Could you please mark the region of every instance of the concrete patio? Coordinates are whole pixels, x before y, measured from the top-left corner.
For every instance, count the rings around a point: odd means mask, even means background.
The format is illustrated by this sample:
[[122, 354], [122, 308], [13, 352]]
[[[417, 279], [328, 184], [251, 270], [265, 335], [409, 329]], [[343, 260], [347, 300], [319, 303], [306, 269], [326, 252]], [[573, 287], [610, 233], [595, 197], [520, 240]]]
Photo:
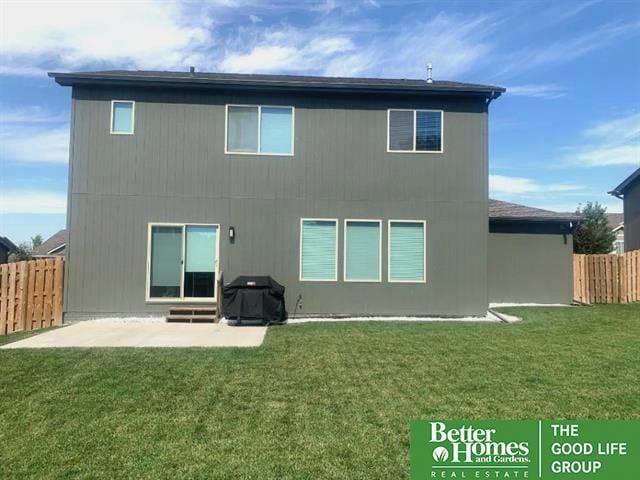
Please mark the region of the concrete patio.
[[257, 347], [262, 344], [267, 328], [262, 326], [234, 327], [222, 324], [187, 324], [165, 323], [132, 323], [93, 321], [85, 321], [47, 332], [2, 346], [3, 349], [37, 348], [100, 347], [163, 347], [167, 348], [180, 347]]

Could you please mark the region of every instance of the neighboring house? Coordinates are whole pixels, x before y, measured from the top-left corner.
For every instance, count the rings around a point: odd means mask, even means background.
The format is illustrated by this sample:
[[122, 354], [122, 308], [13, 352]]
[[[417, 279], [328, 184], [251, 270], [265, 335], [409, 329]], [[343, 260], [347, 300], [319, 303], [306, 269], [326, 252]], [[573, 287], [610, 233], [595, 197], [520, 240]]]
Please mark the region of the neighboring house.
[[556, 303], [569, 304], [573, 299], [572, 267], [573, 243], [572, 232], [580, 219], [579, 215], [572, 213], [559, 213], [496, 200], [489, 200], [489, 252], [488, 256], [489, 280], [489, 298], [492, 303]]
[[14, 251], [18, 247], [6, 237], [0, 236], [0, 264], [8, 263], [8, 258], [10, 253]]
[[606, 216], [608, 224], [612, 232], [616, 235], [616, 239], [614, 240], [611, 253], [615, 254], [619, 254], [624, 253], [624, 217], [622, 213], [607, 213]]
[[298, 314], [403, 315], [484, 315], [488, 306], [488, 105], [505, 90], [500, 87], [441, 81], [159, 72], [110, 71], [81, 73], [51, 73], [58, 84], [72, 87], [72, 103], [66, 291], [66, 317], [76, 319], [102, 315], [161, 314], [174, 305], [217, 302], [220, 293], [216, 287], [221, 274], [227, 282], [242, 274], [268, 274], [286, 286], [286, 298], [290, 312], [298, 301]]
[[35, 258], [51, 258], [65, 255], [67, 239], [67, 230], [64, 229], [57, 232], [45, 241], [39, 246], [34, 249], [32, 256]]
[[625, 251], [630, 251], [640, 249], [640, 168], [639, 168], [628, 177], [619, 185], [609, 193], [619, 198], [623, 199], [624, 204], [623, 208], [624, 216], [624, 247]]

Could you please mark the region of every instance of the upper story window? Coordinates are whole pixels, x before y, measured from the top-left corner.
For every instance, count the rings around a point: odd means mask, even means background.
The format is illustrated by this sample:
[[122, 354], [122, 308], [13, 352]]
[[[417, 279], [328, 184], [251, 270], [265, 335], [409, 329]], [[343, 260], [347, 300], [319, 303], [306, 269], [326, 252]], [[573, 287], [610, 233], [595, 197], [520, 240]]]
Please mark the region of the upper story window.
[[294, 107], [285, 106], [227, 105], [226, 124], [226, 134], [225, 153], [242, 154], [287, 155], [293, 155], [294, 147], [293, 135], [294, 123]]
[[439, 153], [443, 151], [442, 139], [443, 135], [443, 111], [436, 110], [388, 109], [388, 127], [387, 148], [388, 152]]
[[134, 125], [135, 103], [132, 101], [116, 100], [111, 101], [111, 134], [134, 134]]

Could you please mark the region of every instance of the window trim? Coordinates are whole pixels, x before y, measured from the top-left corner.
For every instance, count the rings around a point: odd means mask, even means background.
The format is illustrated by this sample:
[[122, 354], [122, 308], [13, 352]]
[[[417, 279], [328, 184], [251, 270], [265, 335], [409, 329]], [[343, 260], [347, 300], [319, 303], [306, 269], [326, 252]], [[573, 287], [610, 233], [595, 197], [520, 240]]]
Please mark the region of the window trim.
[[[427, 237], [426, 220], [396, 219], [388, 219], [387, 246], [387, 279], [388, 283], [407, 283], [426, 284], [426, 255]], [[422, 224], [423, 228], [423, 278], [420, 280], [392, 280], [391, 275], [391, 223], [411, 223]]]
[[[110, 135], [135, 135], [135, 106], [136, 102], [132, 100], [116, 99], [111, 100], [110, 128]], [[131, 132], [118, 132], [113, 130], [114, 124], [114, 111], [115, 103], [129, 103], [132, 105], [132, 109]]]
[[[146, 277], [145, 294], [145, 303], [152, 304], [157, 303], [161, 304], [172, 303], [218, 303], [220, 293], [218, 288], [220, 269], [220, 224], [212, 223], [205, 223], [189, 222], [185, 223], [177, 222], [147, 222], [147, 229]], [[204, 226], [217, 228], [216, 237], [216, 263], [214, 293], [214, 298], [184, 297], [184, 273], [186, 253], [186, 226]], [[180, 296], [168, 298], [150, 296], [151, 268], [152, 226], [177, 227], [182, 227], [182, 243], [181, 252], [182, 256], [181, 271]]]
[[[310, 282], [337, 282], [338, 278], [339, 236], [339, 222], [337, 218], [320, 218], [304, 217], [300, 219], [299, 246], [299, 281]], [[334, 222], [336, 230], [335, 241], [335, 265], [334, 263], [335, 274], [332, 279], [307, 279], [303, 278], [303, 227], [304, 221], [319, 221]]]
[[[225, 104], [225, 117], [224, 140], [224, 153], [227, 155], [242, 155], [265, 156], [278, 156], [293, 157], [295, 152], [295, 107], [291, 105], [273, 105], [251, 104]], [[263, 153], [259, 151], [261, 143], [261, 113], [263, 107], [270, 108], [291, 108], [291, 153]], [[228, 150], [228, 121], [229, 107], [258, 107], [258, 151], [254, 152], [237, 152]]]
[[[387, 108], [387, 153], [414, 153], [423, 154], [444, 153], [444, 110], [428, 109], [414, 109], [392, 108]], [[417, 137], [416, 132], [417, 116], [417, 112], [439, 112], [441, 125], [440, 130], [440, 150], [416, 150]], [[391, 111], [409, 111], [413, 112], [413, 150], [391, 150], [390, 145], [390, 115]]]
[[[360, 219], [349, 218], [344, 219], [343, 236], [343, 282], [360, 283], [382, 283], [382, 239], [383, 221], [380, 219]], [[372, 223], [374, 222], [379, 225], [379, 230], [378, 275], [378, 279], [348, 279], [346, 274], [347, 268], [347, 223]]]

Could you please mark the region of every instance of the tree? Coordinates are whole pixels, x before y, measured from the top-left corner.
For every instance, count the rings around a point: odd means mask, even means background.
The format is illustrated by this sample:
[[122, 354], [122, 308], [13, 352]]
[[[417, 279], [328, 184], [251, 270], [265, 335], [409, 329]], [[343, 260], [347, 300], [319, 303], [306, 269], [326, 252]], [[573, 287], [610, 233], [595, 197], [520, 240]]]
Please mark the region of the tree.
[[38, 234], [33, 237], [31, 237], [31, 241], [33, 249], [37, 248], [38, 247], [43, 244], [43, 239], [41, 235], [39, 234]]
[[573, 235], [574, 245], [574, 253], [587, 254], [606, 254], [612, 251], [616, 236], [611, 230], [606, 217], [606, 208], [602, 206], [597, 202], [587, 202], [584, 207], [579, 206], [576, 212], [582, 216], [582, 220], [578, 225]]
[[8, 262], [18, 262], [32, 259], [32, 254], [33, 250], [31, 246], [26, 242], [22, 242], [17, 245], [17, 248], [9, 255]]
[[25, 242], [21, 242], [13, 252], [9, 255], [8, 262], [17, 262], [21, 261], [30, 260], [33, 258], [33, 251], [39, 246], [43, 243], [42, 236], [38, 234], [31, 238], [31, 244]]

